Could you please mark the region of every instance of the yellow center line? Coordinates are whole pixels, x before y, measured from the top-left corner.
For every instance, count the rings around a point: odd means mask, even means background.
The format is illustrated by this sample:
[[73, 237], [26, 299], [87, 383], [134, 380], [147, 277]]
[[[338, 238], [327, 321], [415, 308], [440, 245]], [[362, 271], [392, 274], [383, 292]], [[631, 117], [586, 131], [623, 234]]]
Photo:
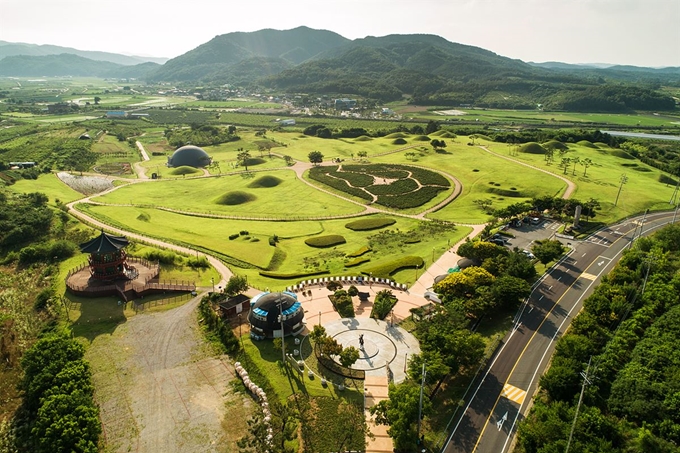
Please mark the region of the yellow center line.
[[[611, 263], [612, 259], [603, 257], [600, 255], [588, 266], [584, 272], [580, 274], [555, 303], [536, 329], [518, 357], [509, 374], [504, 384], [508, 384], [509, 381], [527, 349], [542, 326], [545, 323], [549, 316], [558, 305], [562, 298], [566, 296], [571, 289], [584, 274], [591, 275], [586, 273], [592, 266], [597, 265], [597, 261], [601, 259], [606, 259]], [[503, 395], [503, 391], [497, 398], [491, 411], [484, 425], [476, 443], [472, 451], [475, 452], [480, 442], [498, 403]]]

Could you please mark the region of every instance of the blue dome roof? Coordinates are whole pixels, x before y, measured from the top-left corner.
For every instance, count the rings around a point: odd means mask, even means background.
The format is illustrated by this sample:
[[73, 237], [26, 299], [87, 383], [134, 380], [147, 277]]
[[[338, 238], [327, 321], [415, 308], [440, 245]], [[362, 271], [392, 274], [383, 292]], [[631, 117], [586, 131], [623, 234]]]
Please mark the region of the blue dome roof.
[[168, 158], [168, 167], [175, 167], [186, 166], [197, 167], [203, 167], [208, 166], [211, 162], [211, 158], [202, 148], [191, 145], [187, 145], [177, 149], [172, 156]]

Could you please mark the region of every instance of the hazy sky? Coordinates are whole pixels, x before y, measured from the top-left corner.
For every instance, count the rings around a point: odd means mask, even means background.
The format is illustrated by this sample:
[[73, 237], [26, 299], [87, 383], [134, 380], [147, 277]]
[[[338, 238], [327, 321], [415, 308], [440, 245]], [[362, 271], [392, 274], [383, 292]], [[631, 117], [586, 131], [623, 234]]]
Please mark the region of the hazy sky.
[[451, 41], [485, 48], [501, 55], [526, 61], [560, 61], [570, 63], [609, 63], [645, 66], [680, 66], [680, 0], [274, 0], [0, 0], [0, 40], [65, 46], [79, 49], [164, 57], [175, 57], [192, 49], [218, 35], [236, 31], [254, 31], [265, 28], [288, 29], [303, 25], [313, 28], [330, 30], [351, 39], [392, 34], [428, 33], [439, 35]]

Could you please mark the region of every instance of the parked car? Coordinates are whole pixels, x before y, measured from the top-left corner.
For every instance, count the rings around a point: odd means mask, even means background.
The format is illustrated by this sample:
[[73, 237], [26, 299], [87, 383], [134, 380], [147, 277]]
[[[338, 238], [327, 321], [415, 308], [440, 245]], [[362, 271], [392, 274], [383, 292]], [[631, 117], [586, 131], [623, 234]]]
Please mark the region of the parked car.
[[542, 220], [541, 219], [537, 217], [533, 217], [530, 222], [532, 223], [530, 224], [536, 225], [540, 224]]
[[441, 304], [442, 302], [437, 293], [430, 291], [426, 291], [424, 295], [424, 298], [430, 301], [435, 302]]
[[533, 259], [535, 258], [535, 255], [529, 251], [527, 250], [522, 250], [522, 254], [523, 252], [528, 258]]
[[505, 241], [503, 239], [497, 238], [492, 238], [488, 241], [497, 245], [503, 246], [505, 245]]

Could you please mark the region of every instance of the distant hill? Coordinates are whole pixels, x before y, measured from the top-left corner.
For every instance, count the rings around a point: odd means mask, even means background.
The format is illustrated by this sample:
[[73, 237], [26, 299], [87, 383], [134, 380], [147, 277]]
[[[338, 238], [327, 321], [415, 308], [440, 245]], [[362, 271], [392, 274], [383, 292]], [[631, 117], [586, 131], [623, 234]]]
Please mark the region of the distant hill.
[[164, 63], [169, 59], [165, 58], [134, 56], [130, 56], [114, 53], [95, 51], [85, 51], [72, 48], [50, 45], [41, 45], [0, 41], [0, 60], [8, 56], [24, 55], [27, 56], [36, 56], [57, 55], [65, 53], [76, 55], [93, 60], [110, 62], [122, 65], [135, 65], [146, 62], [153, 62], [159, 64]]
[[[294, 29], [282, 31], [267, 29], [249, 33], [237, 32], [217, 36], [208, 42], [180, 56], [168, 61], [151, 76], [151, 81], [195, 81], [203, 79], [214, 80], [228, 67], [250, 59], [267, 58], [277, 70], [303, 62], [328, 49], [342, 45], [350, 40], [333, 32], [322, 30], [316, 30], [306, 27], [299, 27]], [[263, 76], [254, 73], [255, 78]]]
[[58, 55], [36, 56], [24, 56], [22, 55], [6, 57], [0, 60], [0, 76], [13, 76], [17, 77], [22, 76], [32, 77], [53, 76], [74, 76], [105, 77], [109, 71], [113, 71], [124, 66], [109, 62], [97, 61], [70, 54], [62, 54]]

